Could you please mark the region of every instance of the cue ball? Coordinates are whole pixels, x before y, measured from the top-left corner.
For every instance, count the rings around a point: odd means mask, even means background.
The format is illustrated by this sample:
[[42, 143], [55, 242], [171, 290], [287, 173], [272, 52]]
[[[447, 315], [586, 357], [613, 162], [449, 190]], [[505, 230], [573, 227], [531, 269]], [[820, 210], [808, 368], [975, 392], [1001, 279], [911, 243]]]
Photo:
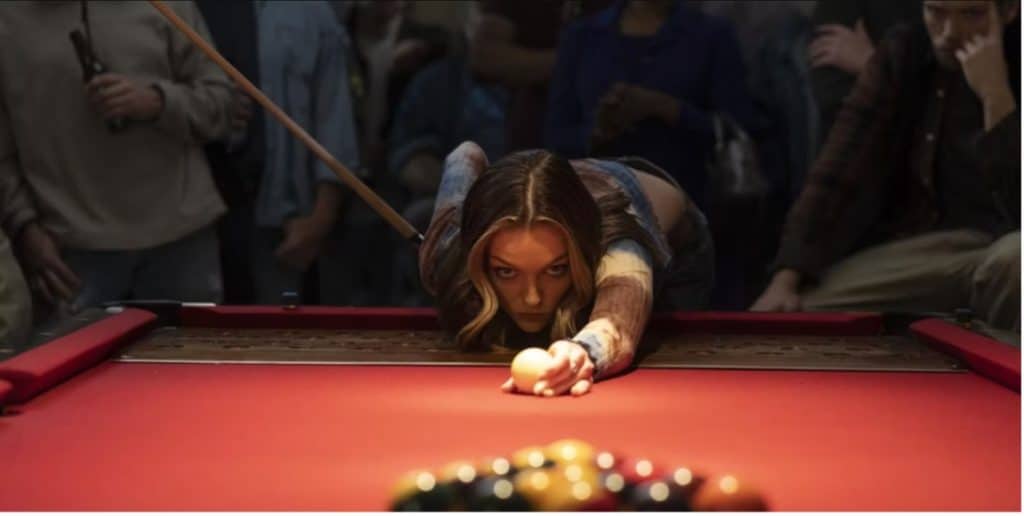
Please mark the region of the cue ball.
[[513, 360], [511, 366], [511, 372], [514, 383], [519, 392], [532, 393], [535, 385], [543, 372], [545, 372], [552, 362], [552, 357], [547, 351], [541, 348], [532, 347], [524, 349], [517, 354]]

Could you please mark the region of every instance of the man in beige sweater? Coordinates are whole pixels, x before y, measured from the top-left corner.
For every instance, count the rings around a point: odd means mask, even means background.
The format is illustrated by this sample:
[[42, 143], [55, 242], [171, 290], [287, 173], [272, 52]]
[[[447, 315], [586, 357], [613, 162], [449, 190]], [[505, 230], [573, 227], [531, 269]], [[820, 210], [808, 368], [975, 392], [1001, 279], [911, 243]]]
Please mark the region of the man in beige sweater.
[[[222, 294], [214, 222], [225, 208], [214, 187], [201, 145], [228, 133], [235, 101], [232, 85], [224, 74], [148, 3], [88, 1], [85, 5], [76, 1], [7, 2], [0, 11], [0, 200], [0, 221], [22, 255], [30, 285], [49, 300], [69, 302], [72, 310], [122, 298], [161, 298], [217, 302]], [[109, 71], [86, 83], [68, 34], [76, 28], [90, 35], [95, 53]], [[208, 36], [202, 17], [191, 2], [171, 2], [172, 9], [202, 35]], [[123, 130], [108, 130], [109, 120], [126, 120]]]

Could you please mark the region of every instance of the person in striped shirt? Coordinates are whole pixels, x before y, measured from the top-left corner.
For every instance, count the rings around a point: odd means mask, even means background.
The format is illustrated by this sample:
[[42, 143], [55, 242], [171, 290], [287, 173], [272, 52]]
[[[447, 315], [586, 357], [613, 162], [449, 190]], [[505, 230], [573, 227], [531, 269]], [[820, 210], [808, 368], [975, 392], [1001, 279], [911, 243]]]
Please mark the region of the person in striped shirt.
[[[489, 165], [485, 153], [473, 142], [463, 143], [447, 157], [432, 220], [420, 250], [420, 276], [426, 290], [436, 298], [441, 325], [461, 349], [513, 349], [544, 344], [555, 360], [530, 393], [543, 396], [588, 393], [594, 381], [620, 373], [631, 365], [652, 309], [699, 309], [706, 305], [713, 278], [713, 248], [703, 215], [667, 173], [647, 161], [630, 158], [611, 160], [589, 159], [570, 161], [544, 150], [517, 151]], [[510, 380], [501, 387], [510, 393], [516, 389]]]

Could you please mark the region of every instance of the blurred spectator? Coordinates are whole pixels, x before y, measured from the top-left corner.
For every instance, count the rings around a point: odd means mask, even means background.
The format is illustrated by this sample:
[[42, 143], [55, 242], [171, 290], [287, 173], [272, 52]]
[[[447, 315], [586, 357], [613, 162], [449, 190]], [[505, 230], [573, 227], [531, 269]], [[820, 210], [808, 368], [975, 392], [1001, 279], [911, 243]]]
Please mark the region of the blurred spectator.
[[[320, 295], [347, 296], [348, 283], [344, 257], [351, 249], [341, 249], [335, 226], [341, 213], [343, 188], [340, 179], [278, 121], [265, 118], [266, 153], [254, 209], [253, 261], [256, 299], [263, 304], [279, 303], [284, 291], [300, 292], [309, 302], [310, 294], [303, 291], [305, 273], [316, 263]], [[321, 1], [269, 1], [255, 4], [259, 38], [259, 83], [264, 93], [338, 160], [354, 171], [359, 167], [358, 141], [353, 115], [344, 48], [348, 39], [343, 27], [337, 23], [328, 4]]]
[[825, 139], [835, 120], [844, 98], [849, 94], [855, 83], [857, 77], [872, 55], [876, 45], [890, 28], [898, 24], [918, 21], [921, 16], [922, 0], [818, 0], [812, 17], [816, 35], [808, 48], [813, 69], [811, 79], [820, 114], [821, 142]]
[[787, 206], [800, 190], [803, 178], [818, 149], [819, 125], [818, 109], [811, 87], [807, 47], [813, 32], [809, 16], [816, 2], [803, 0], [769, 0], [754, 2], [746, 0], [701, 0], [699, 4], [704, 12], [725, 18], [734, 24], [748, 73], [748, 89], [754, 101], [754, 122], [750, 132], [759, 142], [761, 163], [772, 184], [776, 201]]
[[470, 12], [479, 10], [479, 2], [475, 0], [442, 0], [414, 1], [409, 2], [408, 16], [419, 23], [424, 25], [440, 27], [448, 34], [451, 45], [460, 45], [467, 24], [466, 20], [471, 16]]
[[[402, 0], [358, 0], [351, 2], [333, 2], [335, 9], [351, 35], [349, 78], [360, 141], [361, 156], [364, 166], [361, 171], [367, 183], [387, 202], [400, 211], [407, 200], [394, 175], [388, 173], [387, 148], [395, 112], [412, 77], [421, 69], [446, 54], [450, 37], [442, 28], [418, 23], [409, 16], [410, 4]], [[343, 299], [322, 298], [325, 302], [359, 305], [385, 305], [394, 303], [388, 285], [392, 284], [394, 245], [394, 231], [361, 200], [353, 199], [343, 209], [340, 247], [348, 249], [343, 266], [348, 272], [348, 296]]]
[[[406, 97], [399, 107], [390, 144], [389, 161], [391, 172], [397, 176], [401, 185], [409, 190], [414, 200], [421, 199], [431, 202], [439, 184], [444, 156], [461, 142], [472, 139], [476, 141], [488, 156], [499, 157], [504, 155], [503, 145], [506, 92], [498, 86], [476, 82], [467, 68], [465, 57], [457, 55], [432, 64], [417, 76], [408, 89]], [[426, 230], [425, 225], [414, 224], [421, 230]], [[426, 220], [419, 220], [429, 225], [429, 211]]]
[[1020, 330], [1020, 117], [1018, 107], [1020, 88], [1019, 5], [1016, 0], [967, 0], [959, 2], [924, 1], [924, 23], [891, 30], [868, 62], [844, 105], [804, 190], [789, 215], [780, 246], [773, 281], [752, 308], [756, 310], [798, 310], [950, 311], [968, 306], [994, 328]]
[[[30, 284], [51, 301], [70, 301], [72, 310], [126, 297], [215, 302], [221, 299], [221, 280], [214, 220], [225, 211], [212, 180], [201, 145], [227, 134], [234, 102], [232, 87], [226, 76], [159, 13], [146, 3], [19, 2], [6, 4], [0, 11], [0, 136], [0, 198], [9, 200], [0, 209], [4, 229], [16, 238], [16, 249], [22, 254]], [[71, 29], [85, 29], [96, 54], [109, 70], [82, 86], [82, 70], [68, 36]], [[192, 3], [172, 3], [170, 8], [205, 37], [209, 37], [199, 12]], [[116, 120], [126, 121], [120, 130], [113, 130]]]
[[554, 69], [559, 35], [564, 23], [572, 18], [588, 16], [607, 7], [613, 0], [549, 0], [541, 1], [481, 0], [483, 16], [472, 32], [470, 62], [474, 73], [484, 81], [495, 81], [509, 89], [511, 96], [507, 114], [505, 151], [512, 152], [525, 149], [544, 147], [543, 133], [548, 97], [548, 87]]
[[0, 230], [0, 348], [17, 348], [23, 346], [27, 340], [31, 326], [31, 318], [32, 306], [31, 297], [20, 268], [15, 258], [5, 233]]
[[768, 282], [768, 267], [775, 254], [784, 217], [801, 188], [803, 180], [818, 149], [818, 111], [809, 79], [810, 69], [807, 47], [813, 33], [810, 17], [815, 2], [792, 0], [749, 1], [745, 0], [705, 0], [698, 4], [704, 12], [725, 18], [734, 24], [747, 70], [748, 89], [754, 103], [754, 117], [750, 132], [757, 144], [760, 167], [771, 188], [767, 194], [759, 198], [735, 199], [708, 206], [717, 252], [718, 269], [713, 306], [719, 309], [740, 310], [750, 306]]
[[751, 69], [756, 63], [758, 51], [777, 30], [778, 26], [795, 16], [809, 16], [820, 2], [815, 0], [690, 0], [694, 5], [705, 13], [727, 19], [733, 24], [747, 68]]
[[[426, 67], [411, 82], [397, 111], [390, 141], [389, 170], [410, 194], [410, 200], [403, 211], [403, 216], [422, 232], [426, 230], [432, 214], [435, 195], [440, 182], [444, 157], [462, 141], [475, 140], [491, 160], [504, 156], [504, 128], [507, 93], [500, 85], [478, 82], [471, 74], [465, 53], [458, 53]], [[396, 244], [395, 290], [392, 295], [394, 301], [401, 305], [427, 305], [430, 301], [422, 289], [417, 275], [416, 250], [400, 242]]]
[[570, 158], [592, 155], [635, 155], [649, 160], [671, 173], [699, 206], [704, 207], [706, 176], [705, 163], [713, 144], [712, 114], [726, 114], [747, 127], [752, 117], [751, 101], [746, 89], [744, 65], [732, 28], [725, 21], [705, 15], [676, 0], [623, 0], [591, 17], [579, 20], [567, 27], [561, 41], [549, 99], [545, 136], [549, 148]]
[[346, 27], [351, 37], [354, 62], [349, 71], [355, 104], [359, 109], [357, 117], [366, 163], [371, 173], [386, 171], [387, 138], [394, 110], [401, 101], [406, 87], [416, 73], [429, 63], [445, 55], [448, 49], [448, 34], [439, 27], [421, 24], [408, 17], [409, 3], [404, 0], [355, 0], [347, 11]]
[[[206, 145], [206, 153], [217, 188], [229, 209], [217, 224], [224, 289], [224, 302], [228, 304], [248, 304], [254, 302], [254, 280], [251, 260], [253, 227], [253, 212], [256, 194], [261, 178], [265, 154], [263, 110], [239, 90], [238, 96], [239, 104], [233, 123], [231, 136], [227, 142], [216, 142]], [[196, 0], [218, 51], [254, 84], [260, 84], [258, 34], [255, 15], [255, 4], [250, 0]]]

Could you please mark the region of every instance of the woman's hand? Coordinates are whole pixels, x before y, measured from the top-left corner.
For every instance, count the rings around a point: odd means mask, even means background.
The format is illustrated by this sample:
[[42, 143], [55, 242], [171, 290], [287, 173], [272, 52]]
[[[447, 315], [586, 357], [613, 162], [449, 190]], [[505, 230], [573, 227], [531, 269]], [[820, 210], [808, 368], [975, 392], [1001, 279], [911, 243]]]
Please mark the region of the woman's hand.
[[612, 85], [599, 102], [595, 115], [595, 124], [591, 136], [591, 144], [595, 146], [609, 143], [633, 128], [638, 123], [648, 119], [657, 119], [672, 127], [677, 123], [680, 102], [667, 93], [631, 84], [619, 82]]
[[[559, 340], [552, 344], [547, 351], [552, 356], [552, 360], [546, 371], [543, 372], [534, 386], [532, 394], [540, 396], [550, 397], [569, 393], [575, 396], [586, 394], [590, 389], [593, 383], [594, 365], [585, 349], [579, 344], [566, 340]], [[517, 392], [513, 379], [509, 378], [501, 387], [505, 392]]]

